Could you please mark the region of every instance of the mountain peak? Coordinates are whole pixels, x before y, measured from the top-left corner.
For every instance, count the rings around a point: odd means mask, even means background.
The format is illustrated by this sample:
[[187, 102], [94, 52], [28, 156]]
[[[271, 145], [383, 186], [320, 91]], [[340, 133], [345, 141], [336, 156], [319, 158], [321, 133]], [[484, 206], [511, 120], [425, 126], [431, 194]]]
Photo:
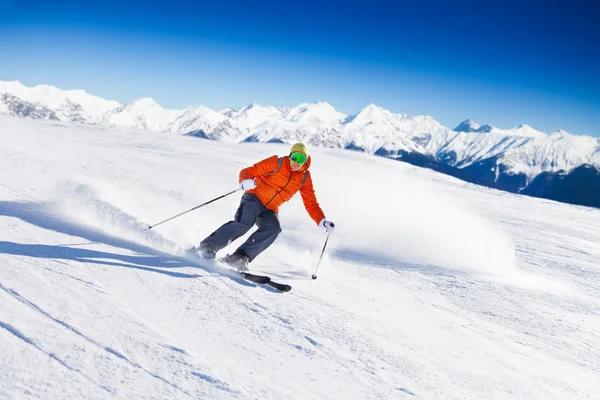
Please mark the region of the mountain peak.
[[325, 101], [318, 101], [314, 102], [308, 103], [303, 103], [298, 106], [299, 107], [309, 108], [328, 109], [335, 109], [332, 105]]
[[285, 115], [286, 120], [290, 122], [309, 124], [320, 124], [324, 123], [333, 124], [337, 124], [346, 118], [346, 115], [338, 111], [330, 104], [324, 101], [317, 101], [319, 102], [307, 103], [302, 103], [295, 107], [286, 110]]
[[383, 115], [389, 114], [390, 112], [372, 103], [370, 103], [359, 111], [357, 115], [368, 115], [372, 116]]
[[491, 132], [495, 129], [492, 125], [488, 124], [487, 124], [480, 126], [476, 131], [476, 132], [483, 133], [487, 133]]
[[383, 108], [379, 107], [372, 103], [370, 103], [361, 110], [361, 112], [364, 111], [384, 111]]
[[156, 107], [160, 107], [161, 106], [152, 99], [153, 98], [147, 97], [142, 97], [144, 98], [137, 99], [131, 102], [126, 104], [123, 109], [132, 110], [139, 110]]
[[520, 124], [515, 128], [507, 130], [508, 133], [520, 136], [535, 137], [542, 137], [547, 136], [546, 134], [537, 130], [526, 124]]
[[23, 89], [27, 87], [21, 83], [21, 82], [17, 80], [11, 81], [4, 81], [0, 80], [0, 90], [6, 90], [12, 88], [16, 88]]
[[563, 138], [573, 136], [568, 132], [564, 130], [560, 129], [559, 130], [552, 132], [548, 137], [552, 139], [561, 139]]
[[141, 104], [141, 105], [156, 106], [159, 104], [155, 102], [155, 100], [150, 97], [144, 97], [134, 101], [134, 103]]
[[258, 109], [262, 107], [261, 105], [255, 102], [253, 102], [249, 104], [241, 109], [240, 111], [244, 111], [254, 109]]
[[371, 103], [361, 109], [357, 114], [350, 116], [346, 119], [345, 123], [377, 123], [385, 120], [390, 112]]
[[477, 123], [471, 119], [467, 119], [459, 124], [458, 126], [454, 128], [454, 131], [459, 132], [474, 132], [478, 130], [481, 126]]

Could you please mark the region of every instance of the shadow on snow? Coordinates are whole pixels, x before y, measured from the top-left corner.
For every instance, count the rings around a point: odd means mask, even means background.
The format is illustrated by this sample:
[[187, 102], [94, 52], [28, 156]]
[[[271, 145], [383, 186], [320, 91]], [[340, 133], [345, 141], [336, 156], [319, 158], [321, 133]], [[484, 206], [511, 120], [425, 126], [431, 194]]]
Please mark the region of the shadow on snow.
[[[196, 278], [210, 276], [175, 271], [176, 268], [191, 267], [200, 268], [208, 272], [218, 273], [246, 286], [256, 286], [231, 271], [215, 265], [202, 265], [201, 263], [160, 251], [148, 246], [107, 234], [96, 229], [60, 218], [49, 210], [47, 204], [43, 203], [0, 201], [0, 216], [16, 218], [41, 228], [71, 236], [78, 237], [88, 241], [87, 243], [60, 245], [15, 243], [7, 241], [0, 241], [0, 254], [6, 254], [39, 258], [63, 259], [84, 263], [90, 263], [135, 269], [162, 274], [178, 278]], [[87, 244], [102, 244], [135, 252], [140, 255], [125, 255], [116, 253], [73, 247]]]

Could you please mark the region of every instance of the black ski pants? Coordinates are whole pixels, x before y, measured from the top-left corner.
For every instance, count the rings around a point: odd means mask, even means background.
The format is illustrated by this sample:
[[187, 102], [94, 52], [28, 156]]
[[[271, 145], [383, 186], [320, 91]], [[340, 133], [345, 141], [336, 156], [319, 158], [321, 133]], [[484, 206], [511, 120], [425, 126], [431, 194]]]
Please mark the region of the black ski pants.
[[278, 214], [264, 206], [258, 197], [250, 193], [245, 193], [241, 199], [240, 205], [235, 214], [234, 220], [227, 222], [201, 242], [200, 246], [209, 246], [218, 251], [246, 233], [256, 224], [258, 228], [237, 250], [242, 250], [249, 256], [251, 261], [274, 242], [281, 231]]

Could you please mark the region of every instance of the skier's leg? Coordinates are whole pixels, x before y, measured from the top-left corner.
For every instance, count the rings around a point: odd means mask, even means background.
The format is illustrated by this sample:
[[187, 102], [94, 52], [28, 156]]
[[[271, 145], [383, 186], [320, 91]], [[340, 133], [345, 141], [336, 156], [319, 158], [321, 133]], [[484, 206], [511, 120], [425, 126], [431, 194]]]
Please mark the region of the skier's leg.
[[277, 237], [282, 230], [279, 221], [278, 215], [273, 211], [265, 208], [259, 215], [256, 221], [258, 228], [238, 249], [246, 253], [251, 261], [274, 242]]
[[208, 250], [215, 253], [226, 246], [233, 241], [246, 233], [255, 223], [257, 219], [257, 212], [253, 204], [249, 194], [245, 194], [242, 198], [240, 205], [235, 214], [234, 220], [227, 222], [211, 234], [200, 243], [200, 250], [204, 251]]

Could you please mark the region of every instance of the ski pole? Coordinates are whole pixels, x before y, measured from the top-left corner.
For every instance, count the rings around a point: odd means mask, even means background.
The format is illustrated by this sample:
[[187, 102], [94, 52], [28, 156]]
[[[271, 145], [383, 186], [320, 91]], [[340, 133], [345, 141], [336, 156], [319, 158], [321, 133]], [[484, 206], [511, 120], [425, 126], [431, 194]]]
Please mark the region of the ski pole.
[[241, 187], [220, 196], [204, 203], [194, 207], [188, 210], [160, 222], [153, 225], [150, 225], [145, 229], [149, 230], [155, 227], [171, 220], [188, 213], [209, 204], [220, 199], [232, 194], [242, 189]]
[[313, 280], [317, 279], [317, 275], [316, 275], [318, 270], [326, 248], [330, 233], [329, 235], [329, 232], [326, 238], [325, 243], [322, 250], [318, 263], [312, 277]]

